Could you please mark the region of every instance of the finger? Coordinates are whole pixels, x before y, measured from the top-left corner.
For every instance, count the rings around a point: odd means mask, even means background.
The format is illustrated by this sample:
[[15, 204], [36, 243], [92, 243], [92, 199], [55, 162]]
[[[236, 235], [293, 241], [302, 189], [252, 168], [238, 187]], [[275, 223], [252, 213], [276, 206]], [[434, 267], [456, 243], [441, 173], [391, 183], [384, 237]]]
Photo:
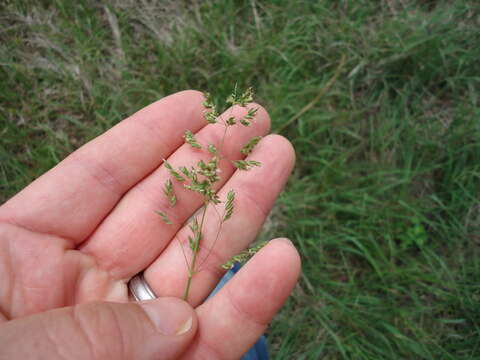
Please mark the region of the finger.
[[54, 310], [4, 323], [0, 327], [0, 338], [1, 358], [8, 359], [157, 359], [176, 359], [182, 354], [193, 339], [197, 328], [197, 319], [194, 311], [189, 305], [179, 299], [162, 298], [140, 304], [92, 303]]
[[[260, 142], [249, 157], [261, 162], [261, 166], [254, 168], [249, 171], [237, 171], [223, 187], [219, 193], [221, 199], [225, 199], [228, 192], [232, 189], [236, 192], [232, 217], [221, 226], [219, 214], [223, 214], [224, 204], [208, 208], [203, 229], [203, 237], [200, 250], [197, 256], [198, 260], [195, 267], [196, 273], [193, 278], [189, 301], [194, 306], [200, 303], [212, 290], [223, 274], [222, 264], [249, 245], [255, 238], [267, 216], [277, 197], [283, 188], [294, 165], [294, 151], [289, 141], [278, 135], [269, 135]], [[177, 241], [171, 242], [162, 254], [145, 272], [145, 278], [159, 296], [182, 296], [187, 279], [188, 271], [185, 258], [191, 263], [192, 256], [188, 240], [191, 231], [187, 224], [176, 235]]]
[[185, 91], [164, 98], [141, 110], [73, 153], [54, 168], [35, 181], [0, 208], [0, 221], [10, 222], [36, 232], [54, 234], [70, 239], [75, 244], [82, 242], [97, 226], [123, 195], [126, 191], [152, 171], [182, 143], [182, 135], [186, 129], [197, 132], [205, 123], [202, 117], [202, 108], [203, 95], [196, 91]]
[[249, 261], [217, 294], [196, 309], [199, 320], [198, 336], [182, 358], [187, 359], [203, 358], [208, 359], [239, 359], [258, 339], [264, 332], [269, 323], [288, 297], [296, 283], [300, 270], [300, 258], [296, 250], [287, 239], [277, 239], [272, 241]]
[[[203, 202], [202, 197], [184, 188], [182, 183], [173, 180], [174, 191], [178, 199], [176, 206], [172, 208], [163, 192], [165, 181], [171, 178], [170, 173], [163, 165], [127, 193], [108, 217], [99, 227], [93, 235], [82, 247], [82, 251], [95, 257], [100, 267], [109, 272], [115, 279], [127, 279], [148, 266], [172, 239], [175, 234], [182, 225]], [[253, 104], [249, 106], [259, 108], [255, 119], [249, 127], [239, 125], [228, 132], [224, 143], [222, 152], [226, 158], [220, 162], [221, 180], [216, 184], [217, 188], [223, 184], [235, 170], [227, 159], [237, 159], [242, 157], [240, 150], [252, 137], [267, 134], [270, 126], [270, 120], [267, 112], [258, 105]], [[195, 149], [184, 143], [167, 161], [175, 168], [197, 164], [200, 159], [207, 161], [211, 156], [205, 149], [201, 150]], [[221, 143], [225, 127], [220, 124], [212, 124], [201, 129], [196, 135], [197, 141], [201, 144], [213, 143], [217, 146]], [[237, 106], [231, 112], [227, 109], [226, 116], [235, 116], [239, 118], [247, 114], [247, 109]], [[166, 225], [154, 211], [159, 210], [166, 212], [173, 223], [172, 225]]]

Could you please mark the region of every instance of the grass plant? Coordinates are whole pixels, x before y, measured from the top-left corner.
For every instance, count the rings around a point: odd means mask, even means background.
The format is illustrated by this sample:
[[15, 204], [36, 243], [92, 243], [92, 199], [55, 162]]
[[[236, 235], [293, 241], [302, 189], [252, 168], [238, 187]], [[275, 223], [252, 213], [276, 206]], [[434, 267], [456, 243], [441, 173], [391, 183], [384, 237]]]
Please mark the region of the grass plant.
[[[223, 135], [217, 148], [214, 144], [200, 145], [191, 130], [186, 130], [184, 136], [185, 142], [198, 151], [208, 151], [211, 157], [207, 163], [201, 160], [194, 166], [189, 168], [182, 166], [176, 170], [164, 159], [164, 164], [169, 171], [173, 179], [183, 184], [184, 188], [199, 194], [204, 198], [200, 216], [194, 215], [189, 227], [192, 233], [188, 238], [192, 258], [188, 259], [183, 245], [179, 242], [187, 267], [187, 280], [183, 296], [183, 300], [187, 301], [194, 275], [200, 271], [200, 267], [209, 256], [217, 241], [224, 222], [232, 218], [234, 207], [235, 193], [233, 189], [228, 192], [225, 200], [221, 202], [214, 185], [221, 180], [221, 171], [219, 167], [221, 162], [226, 160], [223, 153], [223, 147], [228, 130], [235, 131], [238, 125], [250, 126], [259, 108], [249, 108], [245, 116], [238, 118], [232, 115], [232, 110], [234, 106], [246, 107], [253, 102], [253, 91], [250, 87], [244, 93], [238, 93], [236, 86], [233, 93], [226, 99], [225, 103], [231, 111], [226, 110], [222, 115], [210, 94], [205, 94], [205, 100], [203, 104], [205, 108], [204, 117], [207, 123], [212, 125], [217, 124], [224, 127]], [[219, 218], [219, 224], [216, 235], [209, 250], [203, 259], [198, 259], [201, 246], [204, 241], [204, 227], [208, 207], [213, 206]], [[258, 245], [234, 257], [223, 266], [230, 269], [235, 262], [245, 262], [261, 248]], [[260, 162], [250, 159], [229, 160], [236, 169], [247, 171], [256, 166], [261, 166]], [[164, 193], [169, 200], [170, 206], [174, 207], [177, 203], [172, 184], [172, 180], [168, 179], [164, 185]], [[262, 137], [254, 137], [244, 145], [240, 151], [244, 156], [248, 156]], [[165, 212], [158, 210], [158, 214], [166, 224], [172, 224]], [[223, 215], [217, 207], [223, 203], [224, 204]]]

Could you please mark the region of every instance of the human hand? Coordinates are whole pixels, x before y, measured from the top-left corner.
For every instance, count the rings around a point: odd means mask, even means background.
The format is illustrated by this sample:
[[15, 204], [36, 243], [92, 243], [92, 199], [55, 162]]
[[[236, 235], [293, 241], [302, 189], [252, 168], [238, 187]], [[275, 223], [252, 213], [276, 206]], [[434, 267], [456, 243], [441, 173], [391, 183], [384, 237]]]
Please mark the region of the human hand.
[[[224, 198], [225, 189], [236, 189], [235, 216], [225, 223], [215, 247], [193, 282], [188, 304], [180, 300], [187, 275], [184, 257], [178, 242], [187, 241], [188, 229], [185, 223], [202, 203], [202, 198], [176, 188], [178, 203], [170, 215], [173, 225], [165, 225], [153, 211], [169, 206], [161, 188], [170, 173], [161, 165], [164, 157], [174, 166], [194, 164], [204, 155], [183, 144], [182, 135], [187, 128], [195, 133], [199, 143], [217, 143], [221, 137], [221, 128], [205, 124], [202, 114], [203, 95], [195, 91], [185, 91], [167, 97], [143, 109], [79, 149], [0, 207], [0, 358], [73, 358], [125, 359], [182, 358], [237, 359], [257, 340], [290, 293], [298, 278], [300, 259], [294, 247], [284, 239], [273, 240], [257, 254], [213, 298], [203, 302], [223, 274], [219, 265], [244, 248], [254, 239], [293, 167], [294, 153], [288, 141], [277, 135], [266, 136], [256, 147], [253, 155], [263, 165], [248, 172], [238, 172], [225, 160], [221, 165], [220, 197]], [[227, 137], [223, 154], [228, 158], [241, 158], [240, 149], [251, 137], [268, 134], [270, 120], [265, 110], [261, 107], [252, 125]], [[160, 298], [144, 303], [129, 303], [127, 284], [130, 278], [143, 271], [146, 280]], [[210, 247], [208, 229], [216, 230], [215, 224], [207, 224], [204, 249], [199, 254], [206, 254]], [[235, 106], [232, 113], [241, 117], [247, 110]]]

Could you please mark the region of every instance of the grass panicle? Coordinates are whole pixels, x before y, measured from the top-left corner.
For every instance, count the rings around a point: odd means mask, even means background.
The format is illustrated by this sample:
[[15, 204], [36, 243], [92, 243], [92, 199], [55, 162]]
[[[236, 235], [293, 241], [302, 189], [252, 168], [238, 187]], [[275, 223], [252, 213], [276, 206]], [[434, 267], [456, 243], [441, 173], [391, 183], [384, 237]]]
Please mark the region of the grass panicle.
[[[214, 186], [220, 179], [219, 163], [223, 159], [222, 148], [228, 128], [234, 126], [237, 122], [230, 117], [226, 121], [218, 123], [217, 118], [213, 119], [205, 118], [210, 125], [216, 124], [226, 127], [218, 148], [213, 144], [208, 144], [207, 149], [211, 157], [209, 161], [199, 160], [196, 165], [189, 169], [183, 165], [176, 170], [164, 159], [164, 164], [174, 179], [183, 182], [188, 179], [183, 185], [185, 189], [200, 194], [203, 198], [204, 203], [200, 223], [195, 216], [190, 226], [192, 234], [188, 236], [189, 247], [192, 253], [191, 261], [187, 261], [187, 281], [184, 292], [183, 299], [187, 301], [194, 276], [197, 272], [197, 267], [198, 254], [203, 237], [205, 219], [208, 207], [219, 205], [221, 201]], [[226, 99], [225, 103], [231, 106], [236, 105], [247, 107], [253, 100], [253, 91], [250, 87], [243, 94], [236, 94], [236, 87], [234, 92]], [[220, 232], [223, 222], [231, 218], [233, 214], [235, 191], [229, 190], [225, 202], [225, 210], [224, 215], [219, 225], [218, 233]], [[167, 197], [171, 206], [175, 206], [177, 199], [173, 192], [173, 184], [169, 178], [164, 185], [164, 193]], [[262, 165], [256, 160], [237, 160], [232, 163], [239, 169], [248, 171], [251, 167]], [[185, 130], [184, 141], [195, 149], [202, 150], [203, 148], [197, 141], [194, 134], [189, 130]], [[205, 113], [214, 113], [214, 103], [212, 97], [209, 93], [204, 93], [204, 101]], [[254, 120], [257, 109], [249, 109], [246, 116], [241, 119], [246, 119], [250, 122]], [[247, 144], [242, 154], [259, 142], [261, 138], [253, 138]], [[164, 212], [157, 212], [165, 223], [171, 223]]]

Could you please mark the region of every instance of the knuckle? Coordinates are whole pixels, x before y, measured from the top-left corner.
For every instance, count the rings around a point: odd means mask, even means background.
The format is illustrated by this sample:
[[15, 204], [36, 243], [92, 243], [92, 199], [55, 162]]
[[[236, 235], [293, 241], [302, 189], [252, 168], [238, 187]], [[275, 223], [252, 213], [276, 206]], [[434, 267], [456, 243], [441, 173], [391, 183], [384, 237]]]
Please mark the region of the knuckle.
[[130, 358], [129, 347], [126, 343], [126, 338], [120, 324], [117, 313], [109, 305], [105, 304], [91, 303], [93, 304], [78, 305], [73, 308], [72, 315], [74, 330], [79, 338], [81, 338], [85, 346], [89, 351], [92, 359], [109, 359], [113, 358], [118, 359]]

